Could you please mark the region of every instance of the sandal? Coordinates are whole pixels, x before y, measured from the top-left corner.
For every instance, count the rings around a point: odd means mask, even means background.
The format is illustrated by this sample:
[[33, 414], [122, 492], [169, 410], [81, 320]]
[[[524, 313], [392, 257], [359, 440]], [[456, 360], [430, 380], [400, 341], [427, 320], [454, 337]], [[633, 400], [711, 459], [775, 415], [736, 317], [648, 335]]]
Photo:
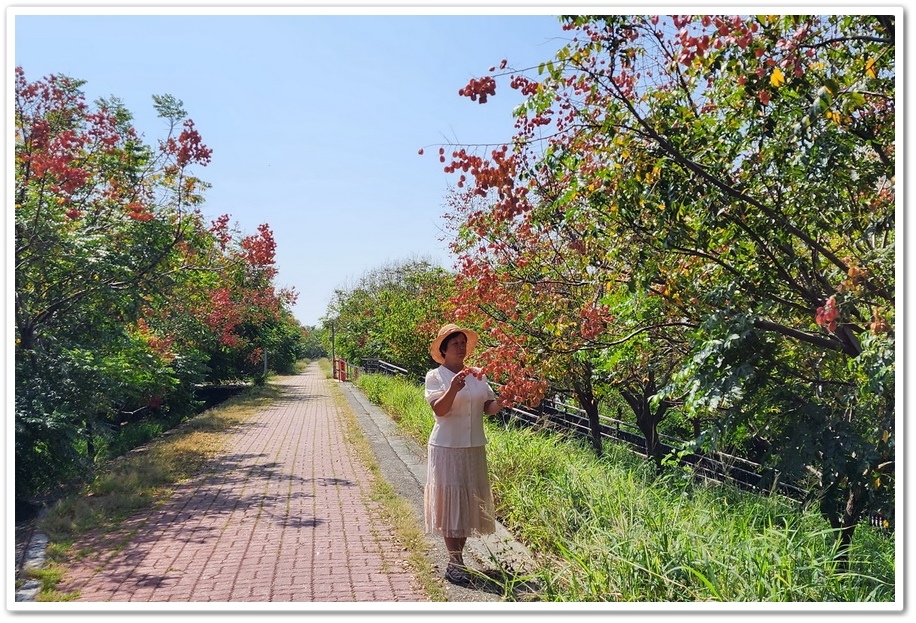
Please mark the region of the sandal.
[[447, 568], [445, 575], [445, 579], [454, 584], [460, 586], [468, 586], [473, 582], [466, 568], [455, 563], [449, 562]]

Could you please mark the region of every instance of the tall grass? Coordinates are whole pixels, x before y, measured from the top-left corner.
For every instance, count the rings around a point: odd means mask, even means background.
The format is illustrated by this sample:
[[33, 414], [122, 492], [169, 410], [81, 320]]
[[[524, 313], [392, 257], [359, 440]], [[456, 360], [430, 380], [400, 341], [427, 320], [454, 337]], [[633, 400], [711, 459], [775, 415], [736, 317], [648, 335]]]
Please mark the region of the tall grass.
[[[783, 498], [757, 496], [726, 485], [700, 483], [675, 470], [659, 475], [653, 464], [608, 441], [603, 457], [598, 458], [586, 442], [553, 433], [487, 421], [490, 473], [500, 521], [536, 555], [542, 599], [554, 601], [689, 602], [889, 602], [895, 599], [895, 542], [865, 525], [858, 527], [848, 570], [843, 571], [835, 564], [835, 536], [819, 515]], [[362, 375], [356, 383], [371, 401], [383, 407], [409, 437], [425, 444], [434, 422], [421, 388], [402, 379], [380, 375]]]

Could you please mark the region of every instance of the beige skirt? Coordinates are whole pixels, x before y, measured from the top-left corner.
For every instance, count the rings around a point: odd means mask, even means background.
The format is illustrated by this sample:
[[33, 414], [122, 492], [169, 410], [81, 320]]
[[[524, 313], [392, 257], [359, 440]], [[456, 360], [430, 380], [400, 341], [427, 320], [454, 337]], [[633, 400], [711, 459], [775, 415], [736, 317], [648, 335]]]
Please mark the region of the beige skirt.
[[486, 446], [455, 448], [428, 445], [427, 481], [425, 491], [425, 511], [426, 529], [428, 533], [450, 538], [466, 538], [470, 536], [495, 533], [495, 520], [494, 505], [487, 471]]

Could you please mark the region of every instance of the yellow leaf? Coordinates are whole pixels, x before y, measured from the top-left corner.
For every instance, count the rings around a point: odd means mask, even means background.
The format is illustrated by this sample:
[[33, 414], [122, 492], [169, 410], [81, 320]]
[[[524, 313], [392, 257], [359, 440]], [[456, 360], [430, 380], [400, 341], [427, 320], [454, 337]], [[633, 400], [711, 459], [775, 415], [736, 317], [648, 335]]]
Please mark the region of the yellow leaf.
[[874, 59], [867, 59], [865, 68], [866, 70], [866, 74], [871, 78], [877, 78], [877, 73], [875, 69], [875, 63]]
[[784, 75], [781, 70], [777, 66], [773, 72], [770, 79], [770, 82], [773, 87], [778, 87], [785, 83], [785, 79]]

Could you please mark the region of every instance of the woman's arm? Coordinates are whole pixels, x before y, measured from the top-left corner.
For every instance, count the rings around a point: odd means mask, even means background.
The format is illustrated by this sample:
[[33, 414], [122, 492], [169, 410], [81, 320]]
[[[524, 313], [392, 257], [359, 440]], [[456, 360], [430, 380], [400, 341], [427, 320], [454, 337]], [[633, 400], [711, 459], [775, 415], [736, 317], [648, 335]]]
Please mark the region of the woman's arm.
[[500, 398], [496, 399], [485, 401], [484, 408], [484, 413], [488, 415], [494, 415], [496, 414], [505, 407], [511, 406], [511, 401], [504, 400]]
[[431, 404], [436, 416], [441, 417], [447, 416], [453, 405], [455, 397], [459, 391], [464, 388], [466, 381], [466, 377], [472, 370], [465, 368], [453, 377], [445, 394], [444, 394]]
[[454, 399], [458, 391], [452, 383], [446, 392], [432, 404], [432, 406], [435, 416], [442, 417], [446, 416], [453, 406]]

